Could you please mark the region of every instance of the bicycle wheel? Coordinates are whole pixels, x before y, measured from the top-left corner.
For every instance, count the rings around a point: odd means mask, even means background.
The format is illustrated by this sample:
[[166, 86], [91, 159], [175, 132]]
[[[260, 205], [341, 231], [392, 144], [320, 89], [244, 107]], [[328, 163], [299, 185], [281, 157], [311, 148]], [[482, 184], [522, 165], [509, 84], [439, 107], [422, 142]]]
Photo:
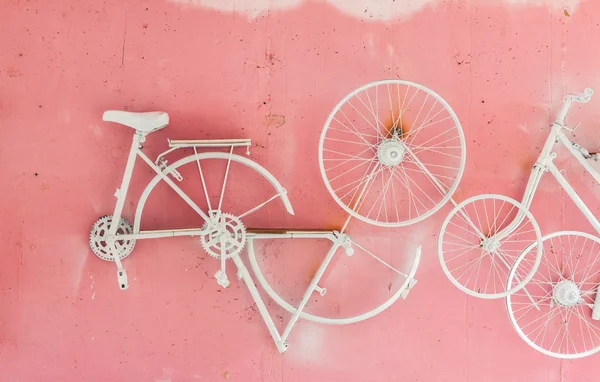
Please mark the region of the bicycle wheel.
[[[541, 260], [542, 253], [540, 229], [532, 214], [519, 203], [513, 199], [500, 195], [485, 194], [469, 198], [455, 207], [444, 221], [438, 240], [438, 255], [444, 273], [455, 286], [466, 293], [475, 297], [489, 299], [506, 297], [522, 288], [533, 276]], [[529, 266], [513, 285], [506, 284], [509, 270], [513, 267], [518, 257], [532, 243], [537, 243], [537, 247], [528, 252], [527, 262]]]
[[[416, 282], [414, 278], [420, 261], [421, 247], [417, 248], [416, 253], [409, 270], [405, 272], [390, 264], [388, 259], [383, 260], [361, 245], [352, 240], [352, 246], [355, 251], [352, 256], [347, 256], [341, 246], [336, 249], [335, 257], [318, 284], [327, 290], [321, 294], [315, 293], [304, 310], [300, 314], [301, 318], [318, 323], [339, 325], [356, 323], [370, 318], [385, 310], [401, 297], [405, 298]], [[321, 247], [317, 245], [316, 240], [298, 239], [248, 239], [247, 250], [251, 266], [258, 282], [270, 297], [285, 310], [292, 314], [296, 312], [296, 307], [307, 285], [296, 283], [296, 295], [289, 285], [285, 287], [278, 286], [279, 294], [271, 285], [283, 284], [283, 280], [276, 280], [275, 275], [277, 271], [273, 269], [263, 272], [264, 262], [260, 265], [256, 253], [260, 253], [263, 260], [278, 256], [287, 251], [295, 252], [289, 249], [291, 244], [297, 245], [307, 253], [315, 252], [324, 254], [331, 245], [330, 240], [322, 240]], [[299, 279], [304, 271], [301, 265], [285, 266], [285, 279]], [[307, 269], [309, 277], [303, 280], [308, 284], [316, 268], [314, 264]], [[366, 309], [359, 301], [374, 302]], [[366, 285], [375, 286], [366, 294]], [[307, 259], [303, 258], [303, 263], [307, 264]]]
[[[598, 289], [600, 282], [600, 239], [590, 234], [574, 231], [561, 231], [545, 236], [542, 241], [545, 255], [543, 260], [532, 278], [523, 289], [507, 297], [507, 310], [512, 324], [518, 334], [528, 345], [541, 352], [552, 357], [570, 359], [588, 356], [600, 350], [600, 304]], [[528, 268], [526, 253], [522, 253], [509, 274], [508, 285], [525, 272], [521, 269], [523, 264]], [[533, 244], [529, 250], [533, 250]]]
[[[185, 157], [163, 169], [163, 173], [172, 178], [185, 195], [203, 211], [208, 219], [191, 210], [182, 197], [174, 196], [173, 190], [163, 181], [160, 175], [155, 176], [148, 184], [141, 195], [137, 206], [133, 228], [135, 233], [139, 233], [143, 212], [147, 206], [147, 201], [150, 195], [156, 195], [157, 203], [150, 203], [155, 210], [149, 215], [173, 219], [177, 226], [208, 229], [207, 234], [200, 237], [200, 242], [207, 254], [219, 259], [223, 252], [227, 259], [240, 253], [246, 244], [246, 228], [256, 212], [274, 200], [280, 198], [289, 214], [294, 214], [285, 190], [272, 174], [255, 162], [239, 155], [222, 152], [202, 152]], [[252, 184], [252, 187], [240, 187], [240, 184]], [[223, 243], [220, 239], [224, 233], [227, 239]], [[157, 188], [161, 183], [163, 187]]]
[[430, 89], [412, 82], [400, 80], [384, 80], [367, 84], [350, 93], [337, 104], [327, 119], [320, 137], [319, 150], [319, 162], [321, 174], [327, 188], [337, 203], [353, 217], [374, 225], [392, 227], [406, 226], [422, 220], [436, 212], [451, 196], [456, 189], [463, 173], [466, 158], [465, 141], [459, 120], [447, 102]]

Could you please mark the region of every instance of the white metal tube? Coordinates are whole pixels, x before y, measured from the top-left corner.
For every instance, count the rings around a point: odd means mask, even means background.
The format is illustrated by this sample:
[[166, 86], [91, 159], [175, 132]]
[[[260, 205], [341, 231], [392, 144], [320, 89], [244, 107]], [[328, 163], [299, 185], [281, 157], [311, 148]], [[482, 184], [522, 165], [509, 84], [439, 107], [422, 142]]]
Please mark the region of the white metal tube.
[[109, 235], [114, 235], [118, 228], [128, 189], [135, 163], [136, 158], [139, 148], [138, 136], [134, 135], [123, 177], [121, 184], [121, 186], [117, 192], [117, 200], [113, 214], [109, 231]]
[[165, 230], [153, 230], [141, 231], [137, 233], [122, 235], [117, 235], [116, 238], [117, 240], [146, 239], [163, 238], [167, 237], [190, 236], [198, 236], [203, 235], [207, 233], [207, 231], [200, 228], [194, 228], [192, 229], [187, 229]]
[[190, 199], [167, 175], [162, 172], [160, 168], [155, 165], [142, 151], [138, 151], [138, 155], [167, 183], [190, 207], [206, 221], [209, 223], [210, 219], [207, 214], [202, 211], [193, 200]]
[[275, 325], [253, 280], [245, 265], [238, 254], [232, 257], [254, 301], [280, 353], [284, 352], [286, 350], [287, 346], [278, 331]]
[[314, 291], [316, 286], [332, 259], [339, 245], [333, 244], [324, 259], [304, 294], [302, 299], [296, 310], [290, 319], [281, 337], [284, 342], [289, 335], [293, 327], [297, 321], [302, 311], [306, 305], [309, 299], [312, 295]]
[[[355, 206], [350, 208], [354, 210], [358, 213], [356, 209], [364, 194], [367, 188], [373, 179], [372, 177], [377, 171], [379, 167], [379, 163], [376, 163], [376, 165], [368, 176], [368, 178], [363, 187], [359, 195], [354, 204], [354, 205]], [[342, 234], [346, 229], [351, 219], [351, 214], [346, 220], [341, 230]]]
[[572, 103], [572, 97], [569, 95], [567, 95], [557, 115], [555, 124], [556, 123], [557, 123], [564, 126], [565, 121], [564, 120]]
[[259, 239], [328, 239], [333, 241], [337, 238], [332, 231], [302, 231], [284, 230], [277, 232], [253, 232], [249, 229], [246, 235], [248, 238]]
[[185, 147], [226, 147], [251, 146], [251, 139], [217, 139], [215, 140], [169, 140], [168, 142], [170, 147], [180, 148]]
[[[547, 166], [547, 162], [551, 160], [550, 155], [552, 149], [557, 140], [557, 134], [560, 134], [561, 126], [555, 123], [552, 127], [550, 133], [534, 166], [530, 174], [521, 203], [526, 211], [530, 208], [535, 194], [545, 170]], [[503, 229], [494, 236], [501, 240], [508, 235], [522, 222], [526, 215], [520, 210], [519, 210], [516, 217], [507, 227]]]
[[597, 289], [592, 311], [592, 319], [595, 320], [600, 320], [600, 285]]
[[578, 161], [592, 176], [596, 182], [600, 183], [600, 175], [589, 163], [581, 154], [578, 150], [575, 149], [569, 140], [564, 133], [560, 132], [559, 131], [558, 136], [559, 139], [570, 152]]
[[595, 230], [600, 234], [600, 224], [593, 214], [575, 191], [568, 182], [562, 175], [558, 169], [550, 159], [547, 164], [547, 168], [565, 190], [570, 197], [579, 209], [588, 220]]
[[[219, 214], [221, 211], [222, 203], [226, 185], [231, 162], [231, 160], [233, 153], [233, 147], [234, 149], [233, 145], [230, 150], [229, 157], [227, 163], [226, 171], [224, 177], [221, 193], [219, 201], [218, 208]], [[197, 157], [197, 152], [196, 155]]]

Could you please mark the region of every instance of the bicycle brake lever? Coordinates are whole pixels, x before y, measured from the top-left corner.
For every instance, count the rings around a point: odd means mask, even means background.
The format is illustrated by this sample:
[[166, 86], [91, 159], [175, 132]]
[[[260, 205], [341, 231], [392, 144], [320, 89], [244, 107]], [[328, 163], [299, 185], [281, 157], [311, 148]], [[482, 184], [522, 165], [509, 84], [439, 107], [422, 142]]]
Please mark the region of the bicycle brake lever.
[[128, 280], [126, 272], [124, 268], [118, 268], [117, 274], [118, 278], [119, 286], [121, 290], [126, 290], [128, 287]]

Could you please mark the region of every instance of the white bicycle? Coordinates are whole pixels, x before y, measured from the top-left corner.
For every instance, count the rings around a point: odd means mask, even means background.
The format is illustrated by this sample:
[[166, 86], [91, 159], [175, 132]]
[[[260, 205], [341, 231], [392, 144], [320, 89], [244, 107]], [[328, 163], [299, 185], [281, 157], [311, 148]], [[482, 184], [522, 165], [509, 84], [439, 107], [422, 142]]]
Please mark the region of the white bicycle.
[[543, 174], [549, 171], [600, 236], [600, 223], [553, 162], [557, 155], [553, 150], [557, 143], [562, 143], [570, 153], [596, 181], [600, 183], [600, 174], [588, 163], [599, 158], [566, 137], [564, 130], [574, 131], [566, 126], [565, 118], [573, 102], [588, 103], [594, 92], [588, 87], [583, 93], [567, 95], [531, 173], [521, 203], [501, 195], [479, 195], [466, 200], [455, 207], [443, 223], [438, 244], [439, 257], [443, 270], [454, 285], [470, 295], [481, 298], [506, 298], [509, 317], [518, 334], [530, 345], [548, 355], [561, 358], [579, 358], [600, 351], [600, 298], [597, 293], [600, 277], [600, 239], [587, 233], [572, 231], [555, 232], [542, 238], [537, 223], [529, 210]]
[[[423, 219], [439, 209], [457, 185], [464, 166], [464, 138], [455, 114], [438, 95], [420, 85], [394, 80], [376, 82], [359, 88], [339, 103], [329, 117], [321, 136], [319, 159], [326, 185], [338, 203], [351, 214], [339, 230], [300, 230], [247, 228], [255, 214], [276, 199], [280, 199], [289, 215], [294, 213], [286, 191], [271, 173], [252, 160], [233, 153], [235, 148], [251, 146], [250, 139], [196, 140], [169, 140], [169, 148], [153, 161], [141, 150], [147, 135], [165, 127], [169, 121], [168, 114], [160, 112], [140, 113], [107, 110], [102, 119], [132, 127], [135, 131], [121, 186], [115, 194], [117, 201], [112, 215], [99, 218], [90, 231], [90, 247], [99, 258], [116, 263], [120, 289], [128, 288], [127, 276], [121, 261], [133, 251], [136, 240], [180, 236], [197, 236], [205, 252], [220, 261], [220, 269], [214, 274], [218, 284], [226, 288], [230, 283], [226, 270], [227, 259], [232, 259], [237, 268], [237, 279], [243, 279], [279, 351], [286, 351], [288, 335], [299, 318], [327, 324], [350, 324], [370, 318], [384, 310], [401, 297], [405, 298], [416, 282], [414, 278], [421, 254], [420, 245], [408, 272], [402, 272], [392, 265], [393, 258], [383, 260], [344, 233], [352, 216], [382, 226], [399, 226]], [[281, 239], [304, 239], [303, 248], [312, 248], [314, 241], [327, 240], [331, 244], [320, 264], [312, 270], [309, 284], [298, 301], [289, 295], [285, 298], [272, 287], [272, 272], [263, 272], [257, 252], [267, 256], [286, 250], [289, 244], [281, 244]], [[132, 224], [121, 217], [135, 162], [139, 156], [156, 174], [141, 194]], [[240, 256], [243, 249], [247, 250], [250, 265], [259, 284], [275, 302], [292, 315], [283, 332], [279, 332], [269, 313], [249, 271]], [[167, 215], [174, 214], [186, 224], [186, 228], [152, 230], [140, 229], [143, 216]], [[377, 306], [368, 309], [342, 308], [339, 301], [354, 302], [358, 294], [363, 295], [367, 283], [382, 284], [375, 290], [378, 300], [370, 303]], [[306, 312], [307, 303], [317, 306], [319, 302], [311, 299], [316, 294], [334, 298], [326, 315]], [[165, 205], [169, 189], [175, 191], [181, 201], [195, 212], [191, 217]], [[238, 184], [253, 184], [243, 190], [248, 200], [261, 200], [244, 207], [241, 201], [225, 197]], [[169, 164], [164, 157], [184, 150], [193, 150], [192, 154]], [[456, 162], [454, 167], [438, 165], [433, 161], [448, 156]], [[380, 118], [386, 118], [380, 108], [392, 110], [392, 119], [386, 127]], [[381, 91], [388, 93], [389, 105], [379, 104]], [[405, 189], [401, 197], [392, 199], [392, 192]], [[336, 265], [332, 266], [335, 255], [343, 250], [347, 256], [336, 256]], [[353, 274], [347, 270], [353, 263], [358, 272]], [[334, 287], [325, 288], [323, 283], [329, 280]], [[378, 277], [375, 271], [376, 266], [384, 270]], [[204, 197], [198, 201], [192, 199], [200, 193]], [[420, 190], [418, 195], [410, 193], [411, 188]], [[264, 198], [265, 190], [270, 190], [271, 197]], [[352, 197], [340, 196], [341, 190]], [[158, 203], [147, 203], [150, 197]], [[362, 146], [357, 155], [355, 146]], [[197, 150], [212, 149], [206, 153]], [[429, 197], [427, 191], [436, 191]]]

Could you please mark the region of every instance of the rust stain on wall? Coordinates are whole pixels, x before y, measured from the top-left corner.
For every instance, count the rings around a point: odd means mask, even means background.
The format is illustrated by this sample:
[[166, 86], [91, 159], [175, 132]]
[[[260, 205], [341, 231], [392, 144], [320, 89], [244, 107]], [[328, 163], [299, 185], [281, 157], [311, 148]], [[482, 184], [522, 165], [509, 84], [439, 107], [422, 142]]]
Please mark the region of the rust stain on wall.
[[285, 116], [280, 114], [267, 114], [263, 120], [263, 124], [268, 127], [273, 128], [278, 128], [284, 125], [286, 120]]

